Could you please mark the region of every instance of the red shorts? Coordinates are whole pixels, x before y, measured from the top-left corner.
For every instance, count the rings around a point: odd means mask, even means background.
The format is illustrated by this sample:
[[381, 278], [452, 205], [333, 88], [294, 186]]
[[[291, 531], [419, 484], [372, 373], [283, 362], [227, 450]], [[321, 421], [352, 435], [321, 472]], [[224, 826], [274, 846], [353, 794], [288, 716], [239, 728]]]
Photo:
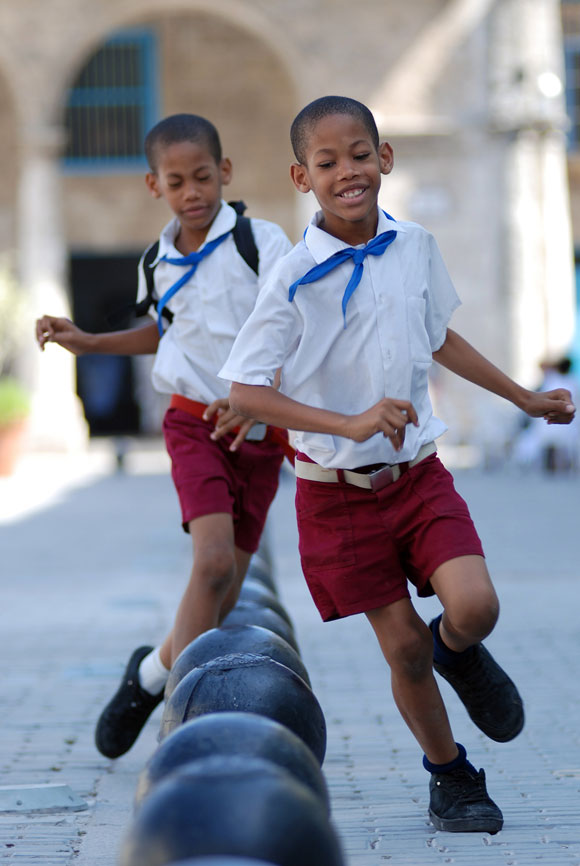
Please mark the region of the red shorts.
[[244, 442], [235, 453], [227, 450], [235, 436], [227, 435], [216, 442], [210, 439], [214, 424], [194, 417], [181, 409], [169, 408], [162, 423], [166, 446], [172, 462], [172, 475], [181, 506], [183, 528], [187, 531], [190, 520], [216, 513], [232, 514], [236, 547], [252, 554], [257, 549], [269, 507], [278, 487], [279, 471], [284, 455], [281, 447], [266, 439], [261, 442]]
[[[407, 581], [414, 584], [420, 596], [433, 595], [429, 580], [438, 566], [455, 557], [472, 554], [483, 556], [483, 549], [465, 502], [455, 490], [452, 477], [434, 453], [411, 468], [396, 481], [376, 493], [341, 482], [329, 483], [297, 478], [296, 503], [301, 563], [310, 591], [323, 620], [327, 621], [385, 606], [409, 596]], [[308, 458], [297, 453], [297, 460]]]

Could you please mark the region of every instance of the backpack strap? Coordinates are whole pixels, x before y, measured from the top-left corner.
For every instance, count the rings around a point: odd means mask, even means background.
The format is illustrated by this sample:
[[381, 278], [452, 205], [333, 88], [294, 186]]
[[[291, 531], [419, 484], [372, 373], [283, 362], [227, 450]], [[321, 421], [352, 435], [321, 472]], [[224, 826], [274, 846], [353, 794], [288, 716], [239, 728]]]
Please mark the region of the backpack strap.
[[[155, 295], [154, 276], [154, 271], [156, 267], [153, 263], [157, 257], [159, 250], [159, 240], [157, 240], [146, 250], [142, 260], [142, 267], [147, 290], [145, 298], [135, 305], [135, 316], [139, 317], [146, 315], [151, 307], [155, 307], [157, 300]], [[165, 308], [162, 314], [170, 324], [174, 316], [170, 311]]]
[[[251, 220], [244, 215], [247, 206], [242, 200], [227, 202], [237, 213], [236, 222], [232, 231], [232, 235], [239, 254], [257, 276], [259, 272], [259, 255], [251, 225]], [[157, 240], [146, 251], [143, 257], [142, 266], [147, 288], [146, 297], [136, 305], [135, 312], [136, 317], [146, 315], [151, 306], [156, 306], [156, 300], [154, 285], [154, 272], [156, 265], [151, 266], [157, 257], [159, 250], [159, 241]], [[170, 324], [174, 315], [165, 307], [162, 314]]]
[[[237, 217], [236, 222], [232, 231], [232, 236], [239, 254], [257, 276], [259, 273], [259, 255], [251, 225], [251, 220], [244, 215], [246, 208], [244, 201], [231, 201], [227, 203], [235, 210]], [[130, 311], [137, 317], [146, 315], [151, 307], [155, 307], [157, 302], [154, 283], [154, 273], [156, 266], [152, 264], [158, 256], [159, 248], [159, 239], [146, 249], [142, 259], [142, 267], [147, 289], [146, 295], [140, 302], [128, 305], [116, 311], [108, 317], [109, 324], [114, 324]], [[162, 315], [170, 325], [174, 317], [171, 311], [164, 307]]]
[[[143, 272], [146, 284], [146, 296], [139, 302], [134, 302], [127, 304], [115, 309], [110, 313], [106, 317], [107, 324], [112, 328], [123, 327], [127, 327], [127, 319], [131, 316], [140, 317], [146, 315], [150, 307], [155, 305], [154, 283], [153, 272], [155, 268], [151, 266], [158, 254], [159, 246], [159, 241], [156, 241], [147, 248], [142, 258], [142, 262]], [[170, 311], [166, 311], [165, 315], [171, 315]]]
[[246, 204], [242, 201], [231, 201], [227, 203], [236, 211], [237, 217], [236, 223], [232, 231], [232, 235], [239, 254], [257, 276], [259, 273], [259, 253], [255, 241], [251, 225], [251, 220], [244, 215], [246, 208]]

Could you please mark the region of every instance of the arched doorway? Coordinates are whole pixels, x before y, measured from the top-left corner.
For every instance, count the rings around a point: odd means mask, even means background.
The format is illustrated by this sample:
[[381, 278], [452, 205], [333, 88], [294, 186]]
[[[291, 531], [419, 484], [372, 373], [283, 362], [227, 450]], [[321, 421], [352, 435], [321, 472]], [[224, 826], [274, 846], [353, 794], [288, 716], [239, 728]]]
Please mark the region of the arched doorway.
[[[234, 162], [233, 184], [223, 192], [229, 197], [246, 201], [249, 214], [277, 221], [292, 235], [294, 224], [295, 196], [287, 173], [291, 157], [288, 132], [297, 102], [295, 88], [283, 63], [266, 41], [222, 17], [202, 11], [168, 14], [139, 22], [139, 26], [114, 32], [79, 68], [64, 99], [69, 135], [68, 157], [62, 162], [66, 241], [71, 254], [71, 289], [75, 319], [89, 330], [106, 330], [106, 314], [135, 295], [137, 259], [171, 215], [164, 203], [152, 200], [144, 188], [143, 177], [147, 167], [127, 135], [127, 152], [97, 124], [92, 127], [100, 142], [96, 151], [89, 139], [83, 152], [83, 136], [70, 118], [82, 116], [84, 99], [89, 113], [94, 109], [94, 101], [106, 92], [111, 122], [122, 124], [140, 110], [142, 134], [162, 116], [180, 112], [191, 112], [209, 117], [220, 130], [224, 152]], [[145, 423], [132, 409], [135, 380], [144, 375], [141, 361], [106, 359], [78, 360], [79, 390], [93, 433], [115, 433], [121, 417], [125, 417], [118, 432], [135, 432], [136, 426], [152, 430], [161, 413], [144, 405]], [[116, 89], [123, 99], [134, 82], [142, 102], [118, 111]], [[117, 401], [107, 401], [101, 393], [106, 378], [108, 394], [116, 389]], [[107, 416], [91, 416], [90, 403]], [[104, 369], [88, 369], [101, 363]]]
[[[279, 222], [291, 234], [294, 230], [295, 196], [287, 174], [290, 161], [289, 126], [296, 109], [297, 95], [286, 69], [270, 47], [255, 35], [219, 17], [203, 12], [168, 15], [139, 22], [139, 32], [151, 35], [149, 62], [155, 65], [153, 79], [155, 110], [152, 122], [175, 112], [190, 112], [205, 115], [215, 123], [221, 134], [224, 151], [234, 162], [234, 180], [227, 194], [247, 201], [249, 213]], [[141, 175], [146, 171], [145, 163], [124, 172], [122, 166], [96, 160], [92, 165], [64, 167], [65, 224], [68, 246], [96, 249], [115, 248], [140, 250], [154, 238], [169, 213], [145, 194]], [[71, 82], [82, 72], [80, 68]]]

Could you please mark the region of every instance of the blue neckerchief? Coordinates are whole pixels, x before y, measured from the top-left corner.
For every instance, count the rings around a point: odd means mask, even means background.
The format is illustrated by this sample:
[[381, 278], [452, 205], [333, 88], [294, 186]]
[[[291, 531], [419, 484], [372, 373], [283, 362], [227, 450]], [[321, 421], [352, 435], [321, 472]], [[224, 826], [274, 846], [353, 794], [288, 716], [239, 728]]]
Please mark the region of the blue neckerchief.
[[163, 336], [162, 310], [168, 302], [189, 280], [192, 277], [201, 261], [218, 247], [230, 235], [231, 230], [226, 233], [211, 241], [200, 251], [193, 252], [185, 256], [178, 258], [171, 258], [166, 255], [162, 256], [160, 261], [165, 261], [173, 265], [186, 267], [191, 265], [191, 268], [178, 280], [169, 288], [158, 302], [156, 308], [158, 316], [157, 324], [160, 336]]
[[[364, 266], [364, 260], [367, 255], [381, 255], [395, 239], [397, 234], [396, 230], [390, 230], [379, 235], [374, 238], [362, 248], [348, 247], [337, 252], [322, 262], [316, 265], [290, 286], [288, 301], [292, 302], [298, 287], [303, 284], [312, 283], [329, 273], [349, 258], [354, 260], [354, 268], [345, 290], [342, 300], [342, 307], [344, 323], [346, 329], [346, 310], [348, 302], [361, 280]], [[393, 217], [384, 212], [387, 218], [394, 221]]]

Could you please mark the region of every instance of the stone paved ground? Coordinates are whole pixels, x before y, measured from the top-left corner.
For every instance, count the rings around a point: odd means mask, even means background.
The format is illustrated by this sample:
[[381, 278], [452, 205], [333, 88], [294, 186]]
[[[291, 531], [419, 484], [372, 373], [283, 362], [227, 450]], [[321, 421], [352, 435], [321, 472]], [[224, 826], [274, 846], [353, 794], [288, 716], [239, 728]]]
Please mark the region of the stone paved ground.
[[[478, 733], [450, 689], [443, 684], [456, 736], [468, 749], [472, 762], [487, 769], [489, 790], [504, 811], [505, 829], [496, 836], [437, 833], [427, 820], [427, 775], [421, 766], [419, 751], [394, 708], [383, 662], [364, 617], [322, 625], [305, 590], [297, 559], [291, 476], [285, 474], [269, 527], [280, 595], [294, 621], [301, 650], [328, 724], [328, 749], [324, 768], [332, 796], [333, 816], [350, 866], [454, 864], [580, 866], [580, 662], [580, 479], [463, 471], [455, 475], [476, 519], [502, 603], [501, 623], [487, 643], [517, 681], [527, 704], [527, 728], [513, 744], [494, 744]], [[51, 815], [0, 815], [0, 862], [12, 866], [116, 866], [138, 773], [155, 746], [157, 711], [133, 751], [114, 763], [101, 757], [92, 744], [94, 720], [115, 687], [128, 654], [138, 643], [158, 640], [167, 628], [189, 567], [189, 541], [178, 529], [178, 513], [164, 455], [155, 450], [130, 454], [126, 475], [107, 474], [112, 461], [101, 450], [78, 461], [28, 459], [14, 479], [0, 480], [0, 590], [1, 594], [0, 785], [65, 783], [90, 806], [86, 811]], [[429, 599], [417, 605], [426, 620], [437, 610], [437, 603]]]

